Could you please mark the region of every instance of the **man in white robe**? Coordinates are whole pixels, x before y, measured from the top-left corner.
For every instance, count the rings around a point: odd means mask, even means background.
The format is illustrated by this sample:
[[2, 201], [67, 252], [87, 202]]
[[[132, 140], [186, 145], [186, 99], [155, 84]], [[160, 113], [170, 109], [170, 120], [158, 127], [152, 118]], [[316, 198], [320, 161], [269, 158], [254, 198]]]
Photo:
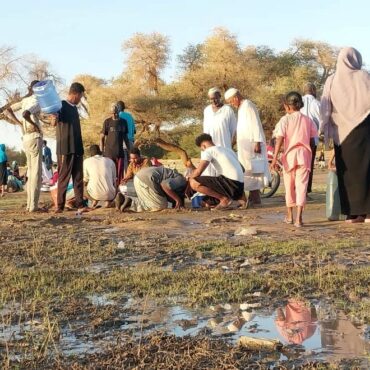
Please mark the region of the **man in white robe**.
[[[249, 191], [249, 204], [256, 206], [261, 205], [260, 190], [269, 184], [270, 180], [270, 175], [268, 162], [267, 158], [266, 141], [263, 129], [257, 108], [252, 102], [242, 96], [238, 90], [234, 88], [230, 88], [225, 94], [225, 101], [238, 109], [237, 134], [237, 138], [238, 158], [245, 170], [244, 187], [246, 191]], [[256, 172], [251, 165], [259, 161], [261, 168]]]
[[[233, 142], [236, 132], [237, 121], [233, 109], [228, 105], [223, 104], [221, 97], [221, 91], [217, 88], [213, 88], [208, 91], [208, 97], [211, 104], [206, 107], [204, 111], [203, 129], [203, 133], [206, 133], [210, 135], [215, 145], [230, 149], [232, 149]], [[207, 176], [216, 176], [218, 175], [215, 169], [212, 165], [209, 165], [205, 171]]]
[[[316, 97], [316, 86], [312, 83], [308, 82], [304, 87], [304, 91], [305, 95], [302, 97], [304, 105], [305, 106], [301, 109], [301, 113], [307, 116], [312, 119], [316, 126], [318, 131], [319, 131], [321, 119], [320, 110], [320, 101]], [[310, 172], [309, 181], [307, 189], [307, 193], [312, 193], [312, 184], [314, 168], [314, 165], [316, 157], [317, 146], [319, 142], [319, 137], [314, 137], [315, 145], [311, 146], [312, 154], [311, 170]]]

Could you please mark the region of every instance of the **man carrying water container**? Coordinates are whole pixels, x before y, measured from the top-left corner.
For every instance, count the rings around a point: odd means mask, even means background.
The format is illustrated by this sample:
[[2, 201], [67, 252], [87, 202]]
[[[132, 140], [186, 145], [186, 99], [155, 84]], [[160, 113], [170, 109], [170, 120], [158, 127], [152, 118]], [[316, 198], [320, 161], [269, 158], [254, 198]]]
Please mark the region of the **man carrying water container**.
[[75, 203], [79, 212], [87, 211], [83, 205], [83, 156], [84, 152], [81, 131], [80, 120], [77, 106], [84, 95], [85, 89], [83, 85], [75, 81], [70, 87], [67, 99], [62, 101], [62, 107], [58, 114], [52, 115], [53, 118], [51, 124], [56, 127], [57, 155], [59, 177], [58, 178], [57, 208], [55, 212], [59, 213], [63, 212], [66, 199], [67, 186], [71, 176], [72, 176], [75, 198]]
[[[40, 81], [35, 80], [30, 83], [28, 96], [21, 101], [12, 105], [7, 111], [13, 119], [22, 127], [23, 135], [23, 145], [27, 160], [27, 174], [28, 180], [26, 185], [27, 193], [27, 211], [32, 212], [46, 211], [44, 209], [40, 209], [38, 206], [40, 194], [42, 177], [42, 149], [43, 143], [42, 138], [43, 136], [39, 118], [40, 111], [40, 107], [33, 92], [33, 86]], [[22, 121], [18, 120], [14, 112], [20, 110], [23, 118]]]

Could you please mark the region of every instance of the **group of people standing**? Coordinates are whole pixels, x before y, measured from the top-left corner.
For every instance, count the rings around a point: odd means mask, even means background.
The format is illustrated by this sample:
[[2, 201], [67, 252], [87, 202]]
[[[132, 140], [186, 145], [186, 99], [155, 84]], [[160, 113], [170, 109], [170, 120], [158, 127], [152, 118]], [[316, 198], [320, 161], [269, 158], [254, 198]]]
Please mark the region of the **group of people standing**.
[[[183, 208], [185, 195], [191, 196], [195, 192], [204, 196], [204, 205], [218, 209], [226, 209], [235, 200], [241, 207], [261, 205], [260, 190], [270, 183], [270, 169], [275, 167], [280, 151], [284, 147], [281, 159], [284, 171], [287, 213], [284, 222], [299, 227], [303, 225], [302, 215], [308, 193], [312, 191], [312, 174], [319, 134], [323, 132], [326, 142], [333, 139], [342, 213], [347, 214], [348, 222], [370, 222], [370, 75], [362, 69], [361, 53], [352, 48], [343, 48], [339, 54], [335, 73], [326, 81], [321, 102], [317, 100], [315, 85], [307, 83], [304, 96], [294, 91], [287, 94], [282, 101], [286, 113], [277, 124], [274, 133], [276, 140], [274, 156], [270, 167], [267, 158], [266, 141], [257, 106], [242, 95], [239, 90], [232, 88], [226, 90], [223, 101], [220, 89], [214, 87], [208, 91], [209, 105], [204, 109], [203, 134], [197, 137], [195, 144], [202, 150], [200, 165], [196, 168], [189, 168], [185, 177], [171, 169], [160, 166], [141, 156], [139, 149], [134, 146], [135, 134], [135, 123], [133, 118], [125, 109], [125, 105], [121, 100], [111, 105], [110, 116], [104, 121], [99, 145], [90, 146], [90, 158], [83, 161], [84, 153], [78, 107], [86, 89], [78, 81], [72, 84], [59, 112], [51, 116], [51, 124], [56, 127], [58, 174], [57, 212], [62, 212], [65, 206], [67, 185], [72, 177], [76, 209], [82, 212], [87, 209], [84, 197], [84, 183], [87, 184], [87, 195], [94, 207], [102, 200], [107, 206], [115, 199], [117, 209], [138, 211], [168, 208], [169, 202], [175, 208]], [[35, 81], [30, 84], [29, 96], [16, 106], [9, 108], [8, 112], [22, 127], [24, 132], [23, 141], [27, 159], [28, 175], [27, 194], [27, 210], [31, 212], [39, 211], [38, 204], [40, 187], [43, 138], [39, 117], [40, 109], [32, 92]], [[128, 196], [127, 191], [121, 189], [133, 180], [134, 197]], [[22, 122], [13, 114], [16, 109], [22, 109]], [[236, 143], [237, 153], [232, 150]], [[296, 207], [297, 212], [295, 218], [293, 212]]]

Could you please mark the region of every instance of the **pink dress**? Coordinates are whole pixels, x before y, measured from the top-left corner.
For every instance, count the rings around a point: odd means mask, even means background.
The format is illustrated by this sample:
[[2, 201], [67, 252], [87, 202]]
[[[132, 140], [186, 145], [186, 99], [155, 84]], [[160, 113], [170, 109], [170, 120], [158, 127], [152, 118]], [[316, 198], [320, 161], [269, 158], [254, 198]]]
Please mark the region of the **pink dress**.
[[284, 182], [286, 193], [286, 201], [287, 207], [300, 206], [304, 206], [306, 202], [306, 195], [309, 176], [311, 165], [312, 155], [310, 145], [310, 139], [317, 136], [317, 128], [313, 121], [308, 117], [298, 111], [293, 113], [284, 115], [276, 126], [275, 133], [276, 137], [283, 137], [284, 141], [284, 152], [282, 158], [282, 162], [284, 170]]
[[280, 119], [279, 123], [277, 124], [276, 135], [284, 138], [284, 153], [282, 159], [283, 166], [285, 171], [288, 172], [298, 166], [302, 166], [310, 170], [312, 155], [310, 145], [310, 139], [317, 136], [317, 128], [313, 121], [308, 117], [298, 111], [287, 115]]

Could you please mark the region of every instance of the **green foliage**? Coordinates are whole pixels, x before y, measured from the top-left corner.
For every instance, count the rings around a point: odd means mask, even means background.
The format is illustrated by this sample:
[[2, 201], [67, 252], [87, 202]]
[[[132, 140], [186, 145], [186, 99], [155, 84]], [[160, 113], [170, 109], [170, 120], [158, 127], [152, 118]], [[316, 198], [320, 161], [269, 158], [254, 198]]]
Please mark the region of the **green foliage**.
[[[79, 76], [87, 86], [90, 110], [90, 118], [83, 124], [84, 136], [88, 142], [97, 142], [102, 123], [108, 114], [109, 105], [116, 100], [123, 100], [137, 122], [138, 136], [143, 141], [158, 136], [186, 148], [191, 155], [197, 155], [197, 151], [192, 142], [195, 135], [184, 123], [194, 120], [198, 122], [202, 119], [203, 110], [207, 102], [207, 90], [217, 85], [223, 92], [230, 87], [237, 87], [245, 97], [253, 101], [258, 106], [267, 137], [271, 133], [275, 125], [282, 115], [281, 106], [281, 96], [292, 90], [301, 91], [306, 81], [315, 83], [319, 93], [328, 75], [333, 72], [338, 49], [326, 43], [309, 40], [294, 40], [290, 48], [279, 53], [265, 45], [241, 47], [237, 37], [224, 28], [216, 28], [204, 42], [194, 45], [190, 44], [184, 50], [182, 54], [177, 56], [178, 64], [177, 80], [167, 83], [161, 79], [161, 74], [168, 63], [170, 55], [169, 39], [165, 36], [157, 33], [147, 34], [137, 34], [122, 44], [126, 57], [126, 69], [109, 83], [93, 76]], [[169, 125], [179, 129], [171, 132], [162, 128]]]

